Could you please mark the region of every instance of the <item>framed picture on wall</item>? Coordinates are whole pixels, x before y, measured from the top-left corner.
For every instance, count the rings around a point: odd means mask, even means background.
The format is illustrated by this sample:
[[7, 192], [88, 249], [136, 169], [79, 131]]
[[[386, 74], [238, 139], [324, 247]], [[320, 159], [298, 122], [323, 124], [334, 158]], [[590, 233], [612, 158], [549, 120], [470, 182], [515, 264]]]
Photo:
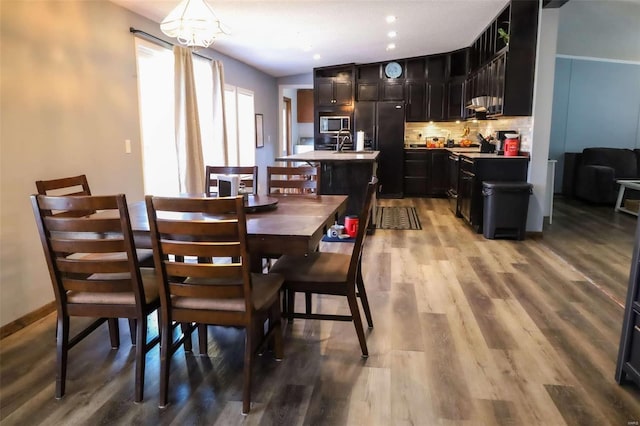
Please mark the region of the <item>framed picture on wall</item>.
[[264, 147], [264, 131], [263, 118], [263, 114], [255, 114], [255, 118], [256, 138], [256, 148], [259, 148]]

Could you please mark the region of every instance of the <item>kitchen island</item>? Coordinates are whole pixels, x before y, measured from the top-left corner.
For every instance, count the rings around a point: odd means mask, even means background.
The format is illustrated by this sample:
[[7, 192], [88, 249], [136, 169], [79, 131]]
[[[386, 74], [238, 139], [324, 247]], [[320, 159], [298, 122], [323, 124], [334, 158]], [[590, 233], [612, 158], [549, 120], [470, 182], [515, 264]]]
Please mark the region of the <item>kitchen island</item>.
[[376, 176], [379, 151], [332, 151], [320, 150], [278, 157], [274, 160], [285, 162], [303, 162], [313, 165], [320, 165], [321, 171], [320, 193], [328, 195], [348, 195], [349, 197], [346, 211], [346, 215], [359, 215], [363, 207], [366, 187], [372, 176]]

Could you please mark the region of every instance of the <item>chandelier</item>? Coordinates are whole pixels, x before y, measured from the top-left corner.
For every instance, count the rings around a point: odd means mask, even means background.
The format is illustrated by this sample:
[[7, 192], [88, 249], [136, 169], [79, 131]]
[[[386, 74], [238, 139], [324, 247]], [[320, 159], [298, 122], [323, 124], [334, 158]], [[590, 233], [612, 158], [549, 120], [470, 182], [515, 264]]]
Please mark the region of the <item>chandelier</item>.
[[192, 47], [199, 46], [205, 48], [212, 44], [216, 37], [220, 34], [228, 34], [210, 6], [203, 0], [182, 0], [178, 6], [173, 9], [161, 23], [160, 27], [163, 33], [170, 37], [176, 38], [180, 44]]

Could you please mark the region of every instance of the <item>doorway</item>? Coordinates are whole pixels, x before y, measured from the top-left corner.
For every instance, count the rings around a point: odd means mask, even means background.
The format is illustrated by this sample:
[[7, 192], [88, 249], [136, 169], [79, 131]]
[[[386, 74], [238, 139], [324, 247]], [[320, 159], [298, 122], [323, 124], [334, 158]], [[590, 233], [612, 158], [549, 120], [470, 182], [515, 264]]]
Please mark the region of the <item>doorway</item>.
[[281, 152], [287, 155], [292, 155], [292, 139], [291, 134], [292, 124], [291, 126], [292, 118], [292, 105], [291, 98], [283, 97], [282, 122], [282, 127], [283, 131], [282, 133]]

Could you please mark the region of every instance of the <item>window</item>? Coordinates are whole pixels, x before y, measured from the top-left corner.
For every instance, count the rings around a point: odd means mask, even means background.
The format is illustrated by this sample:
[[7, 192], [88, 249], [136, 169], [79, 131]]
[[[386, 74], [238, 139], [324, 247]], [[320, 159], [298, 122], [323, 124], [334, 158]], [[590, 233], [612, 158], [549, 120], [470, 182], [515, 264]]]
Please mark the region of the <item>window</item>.
[[233, 86], [225, 85], [225, 108], [227, 124], [227, 133], [229, 146], [228, 159], [229, 165], [250, 166], [255, 165], [255, 140], [256, 136], [255, 127], [255, 120], [254, 95], [252, 91]]
[[[175, 132], [174, 83], [174, 59], [172, 51], [157, 44], [135, 37], [136, 48], [143, 165], [144, 190], [146, 194], [161, 195], [176, 195], [180, 192], [177, 157], [174, 136]], [[228, 158], [228, 165], [255, 165], [254, 92], [230, 86], [225, 88], [225, 109], [227, 122]], [[218, 165], [224, 164], [222, 141], [214, 136], [213, 109], [213, 89], [211, 61], [194, 55], [193, 59], [202, 145], [205, 164]]]

